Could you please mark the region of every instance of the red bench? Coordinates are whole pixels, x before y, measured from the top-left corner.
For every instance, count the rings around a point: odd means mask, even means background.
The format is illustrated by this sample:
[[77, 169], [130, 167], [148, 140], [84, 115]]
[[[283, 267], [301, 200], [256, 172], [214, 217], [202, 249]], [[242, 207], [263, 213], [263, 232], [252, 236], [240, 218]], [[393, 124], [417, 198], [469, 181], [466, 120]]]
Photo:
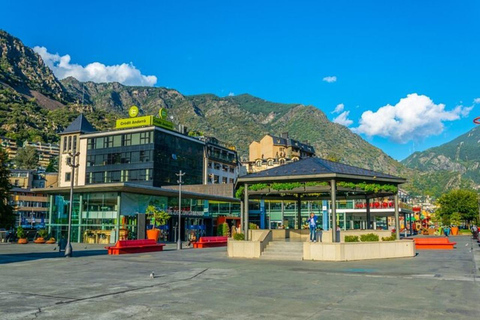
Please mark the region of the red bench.
[[153, 239], [145, 239], [141, 240], [118, 240], [115, 246], [105, 247], [108, 251], [108, 255], [116, 255], [122, 254], [141, 253], [148, 252], [163, 251], [164, 244], [159, 244]]
[[449, 250], [453, 249], [456, 244], [456, 242], [449, 242], [449, 238], [445, 237], [440, 237], [442, 238], [416, 238], [414, 239], [416, 247], [416, 249], [420, 249], [431, 250], [445, 249]]
[[199, 248], [216, 247], [227, 246], [227, 237], [225, 236], [208, 236], [204, 237], [200, 237], [199, 241], [193, 243], [194, 248]]

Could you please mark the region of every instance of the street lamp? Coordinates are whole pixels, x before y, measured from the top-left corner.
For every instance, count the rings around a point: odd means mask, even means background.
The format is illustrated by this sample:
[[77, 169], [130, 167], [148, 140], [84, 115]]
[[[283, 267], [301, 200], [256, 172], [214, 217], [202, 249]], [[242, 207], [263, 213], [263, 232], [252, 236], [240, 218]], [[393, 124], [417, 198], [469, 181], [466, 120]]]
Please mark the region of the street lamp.
[[183, 184], [182, 177], [186, 174], [181, 171], [177, 174], [175, 174], [179, 177], [179, 181], [178, 179], [177, 182], [179, 185], [179, 203], [178, 222], [178, 227], [177, 246], [177, 250], [181, 250], [182, 249], [181, 234], [181, 208], [182, 210], [181, 202], [182, 182]]
[[71, 224], [72, 218], [73, 196], [74, 183], [75, 173], [75, 169], [79, 166], [76, 162], [76, 158], [81, 153], [77, 152], [75, 154], [69, 153], [69, 157], [70, 156], [72, 160], [67, 162], [67, 165], [72, 168], [71, 179], [70, 194], [70, 198], [69, 215], [68, 225], [67, 244], [65, 250], [65, 257], [71, 257], [73, 252], [73, 251], [70, 240], [71, 236]]

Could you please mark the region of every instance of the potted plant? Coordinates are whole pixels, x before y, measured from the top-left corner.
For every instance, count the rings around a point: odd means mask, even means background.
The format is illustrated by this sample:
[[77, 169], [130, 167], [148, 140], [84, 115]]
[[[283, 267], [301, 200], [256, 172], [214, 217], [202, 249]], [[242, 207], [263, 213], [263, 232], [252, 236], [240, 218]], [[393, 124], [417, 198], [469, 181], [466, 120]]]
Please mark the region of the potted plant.
[[452, 225], [451, 230], [451, 234], [455, 236], [458, 235], [459, 230], [458, 226], [461, 224], [461, 220], [462, 218], [460, 213], [458, 212], [454, 212], [450, 217], [450, 222]]
[[28, 243], [28, 239], [26, 237], [26, 233], [22, 227], [20, 225], [17, 229], [16, 234], [19, 240], [18, 241], [19, 244], [24, 244]]
[[44, 229], [40, 229], [38, 232], [39, 237], [33, 241], [35, 242], [33, 243], [42, 244], [46, 242], [45, 238], [47, 237], [48, 233], [48, 231]]
[[50, 238], [50, 239], [46, 241], [46, 244], [55, 244], [56, 243], [56, 239], [53, 237]]
[[157, 226], [161, 226], [165, 225], [170, 218], [170, 215], [166, 212], [162, 210], [157, 209], [154, 205], [149, 205], [146, 210], [146, 214], [151, 217], [150, 218], [152, 226], [153, 226], [152, 229], [147, 230], [147, 239], [153, 239], [157, 241], [158, 241], [160, 234], [160, 229], [156, 228]]

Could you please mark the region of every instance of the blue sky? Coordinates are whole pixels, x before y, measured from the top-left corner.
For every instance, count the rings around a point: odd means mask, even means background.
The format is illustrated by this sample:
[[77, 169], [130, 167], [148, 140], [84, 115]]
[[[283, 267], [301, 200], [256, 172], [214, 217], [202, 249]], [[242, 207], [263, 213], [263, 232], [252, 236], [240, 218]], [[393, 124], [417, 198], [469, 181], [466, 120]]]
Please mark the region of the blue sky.
[[[332, 120], [341, 115], [344, 123], [367, 140], [396, 159], [404, 159], [414, 150], [419, 151], [449, 141], [474, 127], [472, 119], [479, 115], [480, 92], [480, 2], [476, 1], [135, 1], [87, 1], [67, 3], [63, 1], [17, 1], [3, 0], [0, 28], [20, 38], [29, 47], [41, 46], [59, 75], [75, 71], [79, 78], [108, 81], [126, 74], [125, 82], [174, 88], [185, 94], [213, 93], [220, 96], [247, 93], [275, 102], [304, 104], [317, 106]], [[101, 63], [100, 68], [86, 67], [95, 62]], [[327, 77], [337, 77], [335, 82], [323, 81]]]

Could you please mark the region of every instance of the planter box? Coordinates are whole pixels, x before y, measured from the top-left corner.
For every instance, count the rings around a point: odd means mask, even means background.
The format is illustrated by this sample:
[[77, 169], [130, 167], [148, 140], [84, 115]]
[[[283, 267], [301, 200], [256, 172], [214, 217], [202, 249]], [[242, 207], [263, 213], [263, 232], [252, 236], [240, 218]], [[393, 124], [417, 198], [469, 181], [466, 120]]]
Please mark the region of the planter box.
[[416, 253], [414, 241], [410, 240], [397, 240], [399, 241], [346, 243], [315, 243], [305, 242], [303, 248], [303, 260], [328, 261], [344, 261], [361, 260], [380, 259], [393, 258], [414, 257]]

